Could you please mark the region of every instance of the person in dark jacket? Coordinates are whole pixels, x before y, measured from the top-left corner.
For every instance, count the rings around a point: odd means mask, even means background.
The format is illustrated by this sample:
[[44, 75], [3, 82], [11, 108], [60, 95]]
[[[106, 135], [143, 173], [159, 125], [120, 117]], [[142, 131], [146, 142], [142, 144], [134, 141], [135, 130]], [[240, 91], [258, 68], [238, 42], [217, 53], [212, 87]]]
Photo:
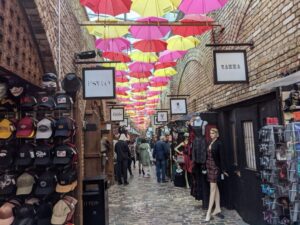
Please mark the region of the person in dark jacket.
[[157, 181], [158, 183], [162, 182], [166, 182], [165, 176], [166, 174], [166, 160], [168, 153], [167, 145], [166, 145], [164, 136], [161, 136], [159, 141], [157, 141], [154, 147], [153, 154], [153, 158], [157, 159], [156, 160], [156, 167]]
[[119, 140], [116, 144], [115, 146], [115, 150], [117, 157], [117, 176], [118, 182], [121, 186], [122, 182], [122, 177], [124, 181], [124, 186], [125, 185], [128, 185], [127, 175], [128, 163], [130, 156], [130, 151], [127, 143], [127, 139], [125, 134], [121, 134]]

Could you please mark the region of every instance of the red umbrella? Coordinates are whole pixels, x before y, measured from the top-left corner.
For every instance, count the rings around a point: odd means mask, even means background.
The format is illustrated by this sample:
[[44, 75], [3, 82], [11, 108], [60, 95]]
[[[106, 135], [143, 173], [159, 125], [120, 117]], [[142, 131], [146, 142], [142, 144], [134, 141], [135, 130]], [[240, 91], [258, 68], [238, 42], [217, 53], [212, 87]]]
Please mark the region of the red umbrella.
[[130, 71], [137, 72], [143, 72], [152, 70], [154, 67], [152, 63], [138, 62], [134, 62], [130, 64], [129, 67]]
[[149, 71], [145, 72], [131, 72], [130, 71], [129, 76], [132, 77], [140, 79], [143, 78], [147, 78], [151, 76], [153, 74]]
[[152, 87], [162, 87], [168, 85], [168, 82], [151, 82], [150, 85]]
[[205, 26], [176, 26], [172, 27], [173, 34], [180, 35], [184, 37], [199, 35], [200, 35], [207, 31], [212, 29], [212, 26], [210, 25], [214, 20], [211, 18], [203, 15], [195, 14], [190, 14], [192, 15], [187, 15], [182, 19], [179, 21], [183, 23], [201, 22], [205, 22], [208, 24]]
[[134, 89], [142, 89], [146, 88], [146, 90], [149, 85], [149, 83], [135, 83], [130, 86]]
[[177, 63], [175, 62], [157, 62], [155, 65], [155, 70], [162, 69], [169, 67], [173, 67], [176, 66]]
[[116, 92], [117, 94], [122, 95], [127, 95], [127, 91], [126, 93], [127, 90], [118, 89], [117, 87]]
[[147, 87], [141, 87], [132, 89], [132, 92], [135, 93], [145, 91], [148, 89], [148, 85]]
[[148, 97], [159, 95], [161, 94], [161, 91], [148, 91], [147, 94]]
[[102, 57], [108, 59], [112, 61], [120, 61], [125, 63], [130, 62], [131, 62], [131, 61], [130, 57], [126, 54], [125, 53], [113, 52], [103, 52], [102, 55]]
[[167, 46], [167, 43], [165, 41], [159, 40], [140, 40], [142, 41], [138, 41], [133, 44], [134, 48], [135, 48], [143, 52], [160, 52], [166, 50]]
[[125, 76], [118, 76], [120, 77], [116, 77], [115, 80], [117, 82], [124, 83], [129, 82], [129, 79]]
[[131, 0], [80, 0], [80, 3], [85, 6], [89, 8], [93, 11], [98, 14], [108, 14], [114, 16], [125, 13], [128, 13], [130, 10], [131, 4]]

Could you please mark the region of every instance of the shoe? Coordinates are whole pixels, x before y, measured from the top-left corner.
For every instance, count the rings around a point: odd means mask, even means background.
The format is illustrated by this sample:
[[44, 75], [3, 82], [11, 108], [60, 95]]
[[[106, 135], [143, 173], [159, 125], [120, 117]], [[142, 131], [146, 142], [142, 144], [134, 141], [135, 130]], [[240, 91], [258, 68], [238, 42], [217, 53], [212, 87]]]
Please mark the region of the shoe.
[[132, 174], [129, 176], [132, 178], [135, 176]]
[[168, 181], [167, 180], [163, 180], [162, 183], [168, 183]]
[[125, 183], [124, 181], [124, 185], [128, 185], [130, 184], [126, 181]]
[[218, 213], [215, 215], [213, 215], [221, 219], [224, 219], [225, 217], [222, 213]]
[[159, 180], [157, 180], [157, 183], [161, 183], [161, 181]]
[[118, 185], [122, 185], [123, 183], [122, 182], [118, 182]]

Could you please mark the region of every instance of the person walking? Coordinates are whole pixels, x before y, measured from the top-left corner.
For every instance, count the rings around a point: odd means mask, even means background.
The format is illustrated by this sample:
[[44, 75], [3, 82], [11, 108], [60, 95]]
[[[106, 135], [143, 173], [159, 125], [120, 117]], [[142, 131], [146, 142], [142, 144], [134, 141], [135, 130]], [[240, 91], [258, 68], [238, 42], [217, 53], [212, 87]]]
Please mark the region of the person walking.
[[131, 158], [133, 165], [134, 170], [136, 167], [136, 150], [134, 144], [133, 140], [132, 142], [131, 140], [129, 146]]
[[119, 185], [123, 184], [122, 177], [124, 181], [124, 185], [128, 185], [127, 175], [128, 163], [130, 155], [130, 151], [127, 142], [127, 138], [125, 134], [121, 134], [118, 141], [115, 145], [115, 150], [117, 157], [117, 177]]
[[165, 178], [166, 174], [166, 160], [168, 152], [167, 146], [165, 142], [165, 136], [161, 136], [159, 141], [157, 141], [154, 147], [153, 154], [153, 158], [157, 159], [156, 160], [156, 169], [157, 181], [158, 183], [163, 182], [167, 182]]
[[149, 151], [150, 153], [150, 147], [146, 140], [147, 139], [142, 139], [139, 148], [140, 160], [144, 170], [145, 170], [145, 177], [150, 177], [150, 167], [151, 163], [150, 160], [150, 156]]

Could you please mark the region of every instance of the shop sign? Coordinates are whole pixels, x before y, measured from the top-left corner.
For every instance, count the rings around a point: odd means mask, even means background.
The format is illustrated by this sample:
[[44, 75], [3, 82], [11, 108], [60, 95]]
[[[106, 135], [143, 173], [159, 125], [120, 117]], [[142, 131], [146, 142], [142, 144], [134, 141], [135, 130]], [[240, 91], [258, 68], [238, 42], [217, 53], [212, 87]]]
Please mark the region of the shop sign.
[[248, 75], [248, 70], [246, 52], [245, 50], [216, 50], [213, 52], [214, 62], [214, 83], [216, 84], [231, 83], [248, 83], [249, 80]]
[[170, 101], [170, 105], [171, 115], [186, 115], [187, 113], [187, 106], [186, 99], [184, 98], [171, 98]]
[[111, 108], [110, 111], [110, 115], [111, 121], [116, 122], [120, 122], [124, 121], [124, 108]]
[[121, 126], [124, 126], [128, 127], [128, 118], [126, 118], [118, 124]]
[[156, 114], [154, 117], [154, 125], [163, 125], [161, 124], [163, 123], [158, 121], [158, 117]]
[[168, 112], [166, 111], [160, 111], [158, 112], [157, 113], [157, 121], [160, 122], [168, 122]]
[[113, 68], [83, 68], [83, 98], [86, 99], [111, 99], [115, 98], [115, 69]]

